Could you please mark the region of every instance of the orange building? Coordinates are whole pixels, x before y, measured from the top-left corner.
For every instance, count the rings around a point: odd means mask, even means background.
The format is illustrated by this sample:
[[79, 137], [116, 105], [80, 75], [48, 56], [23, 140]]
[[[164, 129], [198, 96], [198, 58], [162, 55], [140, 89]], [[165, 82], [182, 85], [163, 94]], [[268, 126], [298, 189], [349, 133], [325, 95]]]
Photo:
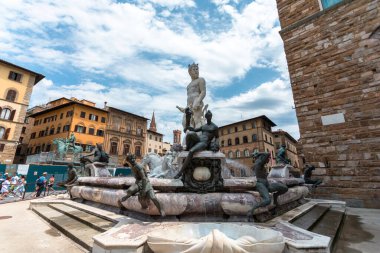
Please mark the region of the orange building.
[[24, 123], [27, 109], [34, 85], [44, 78], [44, 76], [24, 68], [2, 60], [0, 60], [0, 163], [12, 164], [16, 151], [24, 141], [20, 137], [24, 130]]
[[84, 152], [90, 152], [94, 148], [96, 143], [104, 143], [104, 136], [108, 114], [106, 110], [95, 107], [96, 104], [90, 101], [73, 98], [69, 99], [65, 98], [61, 98], [50, 102], [46, 105], [44, 110], [33, 114], [28, 117], [34, 117], [34, 124], [30, 136], [27, 153], [29, 154], [33, 154], [55, 150], [52, 143], [55, 138], [68, 138], [72, 132], [74, 133], [76, 140], [76, 145], [82, 145]]

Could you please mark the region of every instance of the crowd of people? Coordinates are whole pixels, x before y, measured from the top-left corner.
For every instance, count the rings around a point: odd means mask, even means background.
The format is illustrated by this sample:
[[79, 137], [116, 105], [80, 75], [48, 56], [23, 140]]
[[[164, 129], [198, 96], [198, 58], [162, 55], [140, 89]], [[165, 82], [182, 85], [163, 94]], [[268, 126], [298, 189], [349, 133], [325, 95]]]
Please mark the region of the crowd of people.
[[[4, 175], [0, 175], [0, 201], [7, 197], [16, 197], [23, 198], [24, 192], [26, 191], [26, 187], [27, 183], [25, 175], [19, 175], [14, 171], [12, 178], [8, 173], [4, 173]], [[49, 192], [54, 192], [55, 176], [53, 175], [50, 176], [49, 180], [47, 180], [47, 172], [45, 172], [35, 181], [35, 190], [34, 197], [40, 197], [43, 192], [46, 188]]]

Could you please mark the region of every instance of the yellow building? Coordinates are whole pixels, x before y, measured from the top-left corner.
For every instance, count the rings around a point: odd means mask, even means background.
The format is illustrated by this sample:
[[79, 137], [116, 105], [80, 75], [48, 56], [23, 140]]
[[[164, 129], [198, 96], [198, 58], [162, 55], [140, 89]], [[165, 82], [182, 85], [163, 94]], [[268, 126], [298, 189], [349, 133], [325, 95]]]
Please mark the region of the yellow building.
[[44, 78], [44, 76], [29, 70], [0, 59], [0, 163], [5, 163], [9, 164], [13, 162], [15, 154], [18, 144], [20, 144], [20, 136], [23, 129], [26, 113], [34, 85]]
[[44, 110], [33, 114], [28, 117], [34, 117], [34, 124], [30, 135], [30, 139], [27, 152], [29, 154], [36, 154], [42, 152], [47, 152], [55, 150], [52, 141], [56, 138], [68, 138], [73, 132], [76, 139], [75, 143], [83, 147], [84, 152], [90, 152], [94, 148], [96, 143], [104, 143], [104, 136], [108, 114], [106, 110], [95, 107], [95, 103], [85, 100], [79, 100], [75, 98], [68, 99], [66, 98], [61, 98], [50, 102], [46, 105]]
[[275, 156], [274, 137], [271, 128], [277, 125], [264, 115], [257, 117], [237, 122], [227, 125], [219, 127], [219, 138], [221, 150], [226, 156], [227, 158], [236, 160], [236, 161], [249, 167], [253, 166], [251, 155], [254, 151], [263, 152], [269, 152], [272, 158], [269, 164], [270, 166], [275, 164]]

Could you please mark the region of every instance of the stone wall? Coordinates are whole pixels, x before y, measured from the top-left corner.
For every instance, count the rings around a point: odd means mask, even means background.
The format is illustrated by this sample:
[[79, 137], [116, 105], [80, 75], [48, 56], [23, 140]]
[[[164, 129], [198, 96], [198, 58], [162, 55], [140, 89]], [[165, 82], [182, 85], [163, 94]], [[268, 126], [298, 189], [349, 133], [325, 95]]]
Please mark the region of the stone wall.
[[305, 3], [297, 5], [301, 1], [277, 0], [282, 28], [280, 33], [283, 38], [300, 130], [303, 153], [307, 163], [315, 165], [318, 169], [313, 173], [324, 179], [324, 186], [317, 188], [316, 197], [339, 199], [346, 200], [348, 204], [352, 206], [380, 208], [380, 63], [380, 1], [374, 0], [366, 0], [356, 1], [346, 0], [328, 9], [312, 13], [303, 19], [295, 18], [295, 14], [302, 13], [303, 9], [313, 9], [318, 4], [318, 0], [302, 1]]

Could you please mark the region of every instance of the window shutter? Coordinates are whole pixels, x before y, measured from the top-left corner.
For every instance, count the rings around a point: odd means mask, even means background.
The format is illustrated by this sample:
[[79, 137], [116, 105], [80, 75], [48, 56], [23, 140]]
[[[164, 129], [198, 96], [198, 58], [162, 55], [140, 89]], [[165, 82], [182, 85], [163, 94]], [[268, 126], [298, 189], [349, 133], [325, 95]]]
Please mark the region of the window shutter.
[[98, 117], [99, 116], [95, 115], [95, 120], [98, 121]]
[[83, 132], [81, 133], [86, 133], [86, 127], [83, 127]]
[[92, 114], [89, 114], [89, 118], [91, 121]]
[[10, 116], [9, 120], [13, 120], [16, 112], [16, 110], [13, 110], [10, 115]]
[[8, 128], [7, 128], [3, 137], [3, 139], [7, 140], [9, 136], [10, 130], [12, 129]]
[[76, 124], [75, 127], [74, 132], [77, 132], [78, 130], [78, 126]]

